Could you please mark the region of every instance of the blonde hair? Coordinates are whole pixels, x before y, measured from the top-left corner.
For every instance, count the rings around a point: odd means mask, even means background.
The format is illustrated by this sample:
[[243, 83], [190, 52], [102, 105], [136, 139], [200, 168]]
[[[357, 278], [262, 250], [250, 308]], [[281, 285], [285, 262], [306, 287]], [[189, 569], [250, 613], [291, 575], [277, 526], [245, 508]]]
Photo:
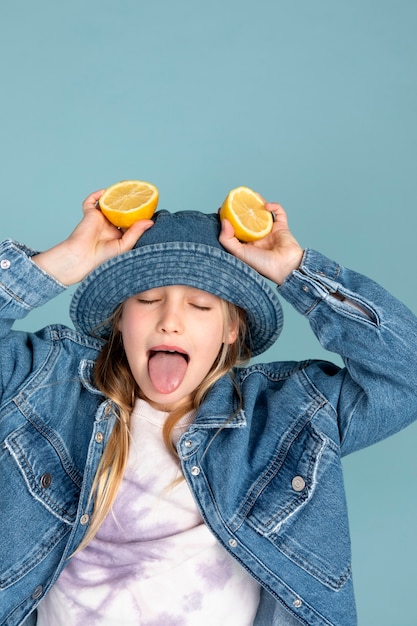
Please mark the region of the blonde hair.
[[[94, 508], [89, 529], [76, 552], [80, 551], [92, 540], [111, 508], [122, 480], [129, 452], [129, 441], [130, 417], [137, 397], [141, 396], [140, 389], [131, 372], [123, 346], [122, 337], [118, 327], [123, 305], [121, 303], [111, 318], [111, 335], [99, 355], [95, 364], [94, 374], [95, 384], [116, 406], [117, 419], [99, 464], [92, 488], [90, 498], [94, 497]], [[232, 374], [232, 368], [250, 359], [250, 353], [245, 341], [247, 327], [244, 310], [222, 299], [223, 316], [226, 337], [230, 328], [237, 328], [237, 340], [230, 344], [224, 343], [208, 375], [194, 392], [193, 397], [168, 415], [162, 431], [164, 443], [170, 452], [178, 459], [178, 455], [172, 439], [173, 429], [183, 415], [193, 409], [198, 409], [210, 388], [226, 373]], [[240, 393], [232, 376], [240, 401]]]

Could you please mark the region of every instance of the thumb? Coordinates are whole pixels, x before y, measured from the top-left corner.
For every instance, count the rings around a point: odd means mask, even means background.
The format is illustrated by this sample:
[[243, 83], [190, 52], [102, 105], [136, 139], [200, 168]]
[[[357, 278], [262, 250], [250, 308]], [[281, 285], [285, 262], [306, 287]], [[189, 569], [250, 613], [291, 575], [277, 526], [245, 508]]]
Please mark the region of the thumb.
[[139, 220], [127, 229], [123, 234], [119, 242], [121, 252], [125, 252], [132, 249], [143, 234], [143, 233], [154, 225], [154, 222], [151, 220]]
[[221, 222], [221, 231], [219, 237], [219, 241], [228, 252], [239, 258], [243, 258], [243, 244], [236, 238], [234, 233], [234, 229], [232, 225], [228, 220], [224, 218]]

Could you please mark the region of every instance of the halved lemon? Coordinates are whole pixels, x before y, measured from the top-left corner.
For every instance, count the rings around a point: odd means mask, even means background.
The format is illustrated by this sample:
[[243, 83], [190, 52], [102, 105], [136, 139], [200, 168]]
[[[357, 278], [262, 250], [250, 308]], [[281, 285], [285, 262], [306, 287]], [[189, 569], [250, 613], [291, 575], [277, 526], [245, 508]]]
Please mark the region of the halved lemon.
[[242, 242], [248, 242], [255, 241], [264, 237], [269, 234], [272, 228], [273, 222], [272, 214], [265, 207], [265, 202], [260, 195], [248, 187], [240, 186], [230, 191], [225, 200], [220, 210], [220, 219], [227, 218], [233, 226], [235, 232], [235, 236]]
[[148, 182], [136, 180], [125, 180], [112, 185], [105, 190], [98, 201], [100, 209], [110, 222], [119, 227], [123, 228], [127, 228], [137, 221], [143, 219], [150, 219], [156, 210], [159, 198], [159, 193], [157, 188]]

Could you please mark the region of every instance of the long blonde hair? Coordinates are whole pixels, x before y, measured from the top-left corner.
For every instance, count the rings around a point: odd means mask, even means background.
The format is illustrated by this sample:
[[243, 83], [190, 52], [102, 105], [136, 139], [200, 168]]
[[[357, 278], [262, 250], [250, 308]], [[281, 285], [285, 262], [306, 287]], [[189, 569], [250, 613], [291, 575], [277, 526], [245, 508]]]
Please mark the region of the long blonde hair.
[[[140, 390], [131, 372], [123, 346], [122, 337], [117, 325], [122, 313], [123, 303], [116, 310], [111, 319], [112, 330], [109, 339], [100, 353], [95, 364], [94, 373], [95, 384], [117, 407], [117, 419], [99, 464], [90, 495], [94, 498], [94, 508], [89, 529], [76, 552], [80, 551], [92, 540], [111, 508], [122, 480], [129, 452], [129, 441], [130, 417], [137, 397], [141, 397]], [[183, 415], [193, 409], [198, 409], [210, 388], [228, 371], [232, 376], [232, 368], [250, 359], [250, 352], [245, 342], [246, 330], [245, 311], [230, 303], [222, 300], [223, 317], [226, 337], [230, 328], [237, 328], [237, 340], [231, 344], [224, 343], [208, 375], [195, 391], [191, 399], [169, 414], [165, 422], [162, 433], [164, 442], [169, 451], [178, 459], [177, 451], [172, 440], [173, 429]]]

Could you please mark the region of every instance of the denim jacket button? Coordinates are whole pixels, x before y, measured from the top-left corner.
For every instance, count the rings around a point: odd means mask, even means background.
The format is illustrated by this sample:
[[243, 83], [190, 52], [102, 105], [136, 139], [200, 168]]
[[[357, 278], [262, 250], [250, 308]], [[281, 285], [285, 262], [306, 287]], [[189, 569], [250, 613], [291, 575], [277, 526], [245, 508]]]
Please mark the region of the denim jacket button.
[[294, 491], [299, 492], [300, 492], [305, 488], [306, 484], [304, 478], [301, 476], [295, 476], [292, 480], [291, 484]]
[[235, 548], [237, 547], [237, 543], [236, 539], [231, 538], [228, 543], [231, 548]]
[[191, 470], [191, 474], [194, 476], [198, 476], [200, 473], [200, 468], [196, 466], [193, 466]]
[[33, 591], [31, 596], [33, 600], [37, 600], [38, 599], [42, 596], [43, 592], [43, 587], [42, 585], [38, 585]]
[[83, 525], [87, 525], [90, 519], [88, 514], [83, 514], [80, 519], [80, 524]]
[[186, 448], [190, 448], [192, 445], [192, 441], [190, 440], [186, 440], [184, 444]]
[[40, 479], [40, 483], [42, 488], [46, 489], [50, 487], [52, 483], [52, 478], [51, 474], [46, 472], [46, 473], [43, 474]]
[[10, 268], [11, 264], [11, 262], [7, 259], [3, 259], [2, 261], [1, 259], [0, 265], [1, 269], [3, 269], [5, 270]]
[[102, 443], [104, 438], [104, 436], [102, 432], [97, 432], [95, 436], [95, 439], [96, 443]]
[[298, 598], [293, 601], [293, 606], [296, 608], [300, 608], [302, 605], [302, 600]]

